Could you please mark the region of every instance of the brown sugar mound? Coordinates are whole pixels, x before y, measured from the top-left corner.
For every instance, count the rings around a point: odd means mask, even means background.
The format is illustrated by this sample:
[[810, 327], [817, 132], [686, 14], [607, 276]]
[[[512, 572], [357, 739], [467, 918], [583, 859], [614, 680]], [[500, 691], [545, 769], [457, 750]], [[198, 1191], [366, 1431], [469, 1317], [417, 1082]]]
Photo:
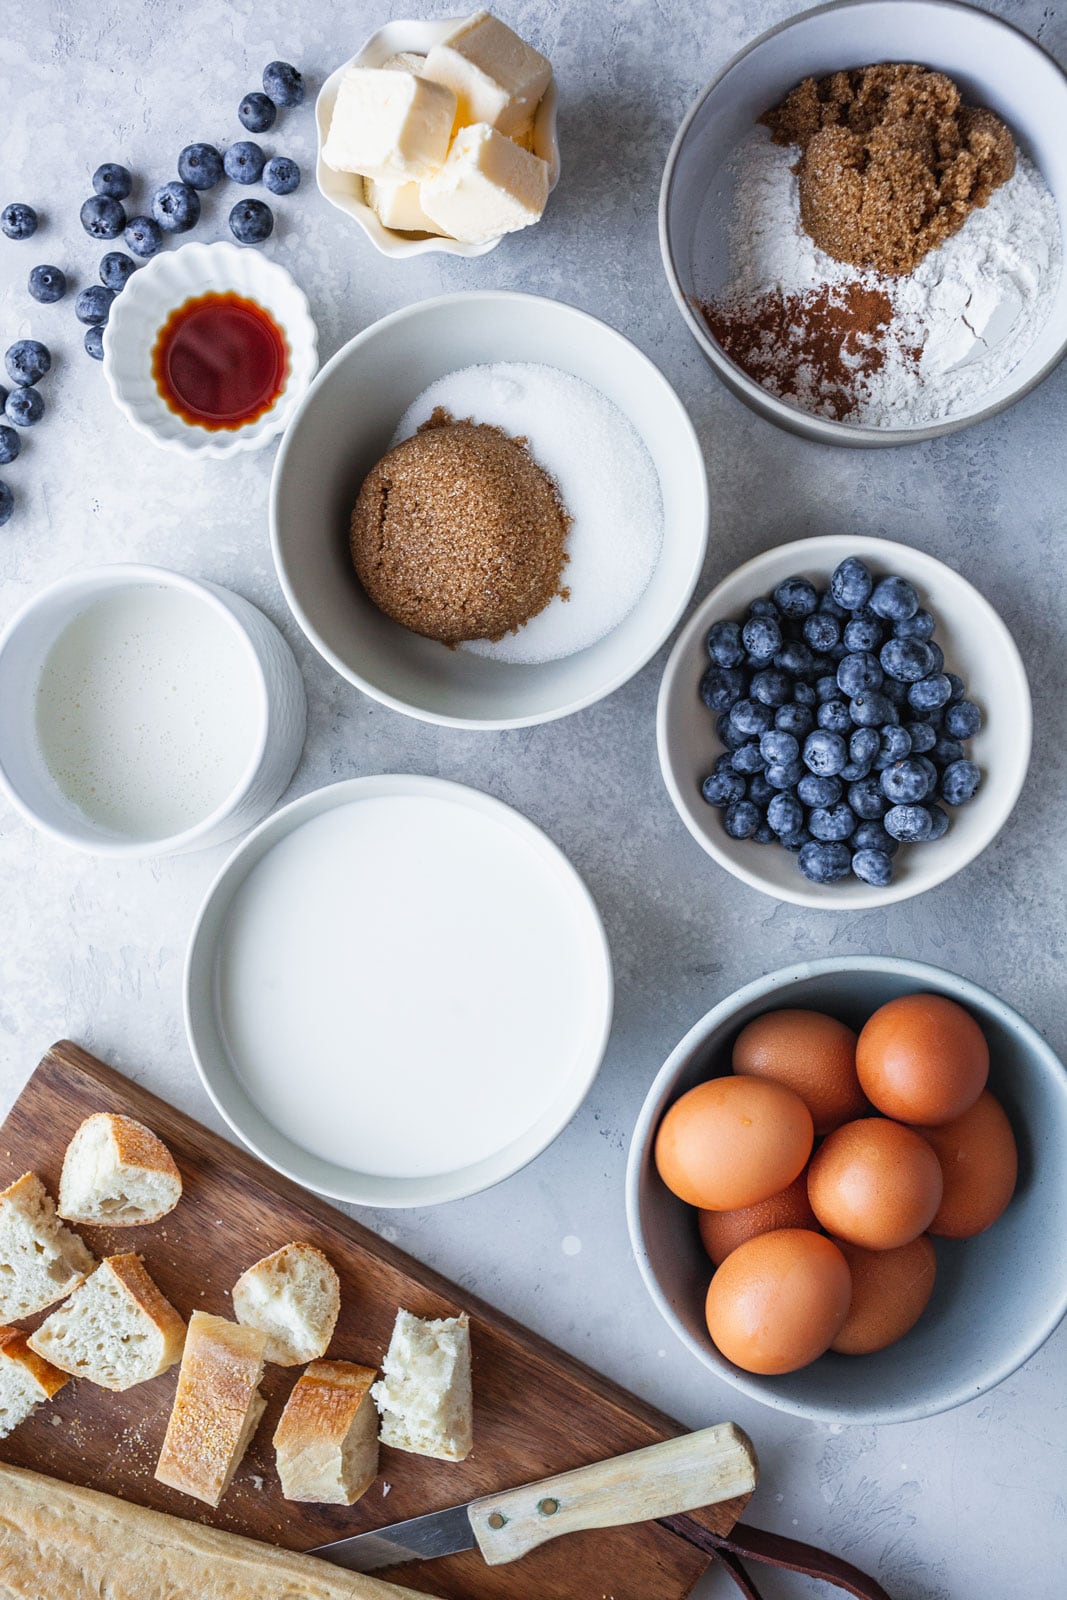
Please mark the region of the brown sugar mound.
[[551, 478], [539, 467], [523, 444], [493, 426], [454, 420], [440, 407], [418, 432], [389, 451], [366, 476], [350, 520], [350, 549], [356, 572], [369, 598], [390, 618], [414, 632], [450, 645], [472, 639], [498, 640], [539, 613], [560, 590], [560, 578], [566, 559], [564, 545], [570, 522]]
[[1009, 128], [990, 110], [963, 105], [956, 85], [946, 75], [915, 65], [891, 63], [837, 72], [821, 79], [807, 78], [762, 119], [778, 144], [799, 144], [802, 152], [797, 168], [802, 224], [817, 245], [838, 260], [890, 274], [910, 273], [928, 252], [959, 230], [973, 209], [984, 206], [995, 189], [1010, 178], [1015, 168], [1015, 144]]

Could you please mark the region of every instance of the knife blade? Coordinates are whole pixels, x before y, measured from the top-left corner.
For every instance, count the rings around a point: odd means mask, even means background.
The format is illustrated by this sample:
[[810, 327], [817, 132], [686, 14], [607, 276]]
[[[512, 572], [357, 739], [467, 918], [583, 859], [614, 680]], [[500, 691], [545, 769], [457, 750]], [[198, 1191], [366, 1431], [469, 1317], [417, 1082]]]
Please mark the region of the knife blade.
[[758, 1479], [758, 1464], [750, 1439], [732, 1423], [724, 1423], [532, 1483], [316, 1547], [308, 1553], [353, 1571], [372, 1572], [414, 1560], [426, 1560], [478, 1548], [489, 1566], [511, 1561], [550, 1540], [570, 1532], [623, 1525], [675, 1515], [751, 1493]]

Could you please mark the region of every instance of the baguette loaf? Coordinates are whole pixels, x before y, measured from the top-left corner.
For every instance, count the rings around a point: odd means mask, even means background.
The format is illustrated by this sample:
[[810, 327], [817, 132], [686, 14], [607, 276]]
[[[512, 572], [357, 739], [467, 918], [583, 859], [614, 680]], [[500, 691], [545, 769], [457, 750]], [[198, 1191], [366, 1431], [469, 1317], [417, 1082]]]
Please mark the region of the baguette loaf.
[[68, 1376], [29, 1349], [25, 1332], [17, 1328], [0, 1327], [0, 1438], [4, 1438], [33, 1412], [38, 1404], [53, 1397], [68, 1380]]
[[288, 1500], [351, 1505], [371, 1486], [378, 1472], [378, 1416], [368, 1391], [375, 1377], [374, 1369], [342, 1361], [318, 1361], [311, 1364], [294, 1385], [273, 1437], [283, 1494]]
[[96, 1113], [82, 1122], [67, 1148], [61, 1173], [58, 1212], [61, 1217], [79, 1224], [123, 1226], [139, 1226], [157, 1222], [176, 1206], [183, 1190], [180, 1172], [165, 1145], [143, 1124], [120, 1114]]
[[127, 1253], [106, 1258], [64, 1304], [52, 1313], [28, 1340], [32, 1350], [64, 1371], [114, 1391], [122, 1391], [167, 1371], [180, 1358], [186, 1334], [184, 1321], [154, 1283], [136, 1253]]
[[266, 1407], [258, 1388], [263, 1375], [265, 1335], [259, 1330], [243, 1327], [217, 1316], [195, 1310], [191, 1318], [172, 1411], [155, 1473], [159, 1481], [216, 1507], [230, 1484]]
[[37, 1175], [28, 1171], [0, 1194], [0, 1283], [0, 1322], [6, 1323], [33, 1315], [69, 1295], [92, 1271], [96, 1261], [79, 1237], [58, 1220], [52, 1199]]
[[412, 1591], [305, 1556], [140, 1507], [31, 1472], [0, 1465], [0, 1600], [121, 1600], [313, 1600], [426, 1600]]

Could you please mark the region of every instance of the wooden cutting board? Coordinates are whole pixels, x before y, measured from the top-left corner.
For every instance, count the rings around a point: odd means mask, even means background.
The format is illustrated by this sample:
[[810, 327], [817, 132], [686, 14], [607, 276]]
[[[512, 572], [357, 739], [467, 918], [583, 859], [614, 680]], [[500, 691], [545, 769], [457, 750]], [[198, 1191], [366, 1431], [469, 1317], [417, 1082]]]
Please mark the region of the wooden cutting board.
[[[475, 1448], [467, 1462], [453, 1465], [383, 1448], [380, 1479], [354, 1508], [294, 1505], [281, 1497], [270, 1443], [279, 1413], [300, 1370], [268, 1366], [263, 1388], [269, 1407], [234, 1483], [217, 1512], [155, 1481], [153, 1473], [170, 1410], [178, 1369], [124, 1393], [112, 1394], [85, 1382], [73, 1382], [0, 1445], [0, 1459], [178, 1515], [299, 1550], [644, 1446], [684, 1431], [680, 1425], [448, 1281], [71, 1043], [61, 1041], [46, 1054], [6, 1119], [0, 1138], [0, 1187], [34, 1169], [55, 1195], [65, 1146], [83, 1118], [96, 1111], [118, 1111], [142, 1120], [167, 1142], [184, 1177], [184, 1195], [177, 1209], [155, 1227], [80, 1230], [97, 1256], [136, 1248], [164, 1293], [185, 1316], [197, 1308], [231, 1317], [230, 1288], [247, 1265], [292, 1239], [309, 1240], [326, 1252], [342, 1279], [342, 1310], [329, 1354], [377, 1367], [385, 1351], [398, 1305], [425, 1317], [470, 1313], [474, 1364]], [[491, 1568], [474, 1552], [397, 1569], [398, 1582], [453, 1600], [683, 1600], [707, 1565], [707, 1556], [655, 1523], [564, 1537], [512, 1565]], [[746, 1496], [698, 1514], [715, 1532], [728, 1533], [745, 1507]]]

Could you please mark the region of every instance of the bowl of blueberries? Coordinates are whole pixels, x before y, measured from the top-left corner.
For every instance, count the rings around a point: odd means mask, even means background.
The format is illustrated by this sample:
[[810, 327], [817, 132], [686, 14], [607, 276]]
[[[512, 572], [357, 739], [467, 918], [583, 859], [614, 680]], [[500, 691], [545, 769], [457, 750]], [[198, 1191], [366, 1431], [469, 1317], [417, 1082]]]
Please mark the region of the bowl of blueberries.
[[924, 552], [879, 538], [828, 535], [789, 543], [755, 557], [734, 571], [702, 602], [678, 638], [665, 669], [658, 703], [657, 736], [661, 769], [674, 805], [697, 842], [735, 877], [776, 898], [819, 909], [858, 910], [909, 898], [946, 881], [975, 858], [996, 837], [1015, 805], [1028, 769], [1033, 714], [1025, 669], [1009, 631], [988, 602], [958, 573]]

